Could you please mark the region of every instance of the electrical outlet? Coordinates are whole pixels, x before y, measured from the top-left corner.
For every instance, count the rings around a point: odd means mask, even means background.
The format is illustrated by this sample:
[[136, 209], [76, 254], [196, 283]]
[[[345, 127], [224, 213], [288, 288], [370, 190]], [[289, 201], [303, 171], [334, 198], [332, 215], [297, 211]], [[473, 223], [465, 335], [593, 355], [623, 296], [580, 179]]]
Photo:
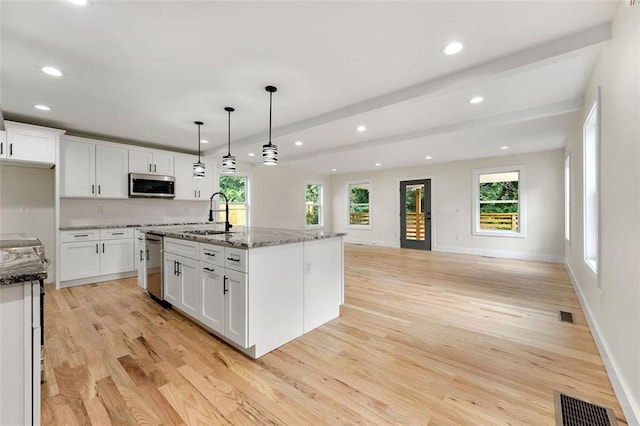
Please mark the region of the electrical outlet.
[[19, 208], [20, 213], [28, 213], [29, 210], [27, 205], [20, 205]]

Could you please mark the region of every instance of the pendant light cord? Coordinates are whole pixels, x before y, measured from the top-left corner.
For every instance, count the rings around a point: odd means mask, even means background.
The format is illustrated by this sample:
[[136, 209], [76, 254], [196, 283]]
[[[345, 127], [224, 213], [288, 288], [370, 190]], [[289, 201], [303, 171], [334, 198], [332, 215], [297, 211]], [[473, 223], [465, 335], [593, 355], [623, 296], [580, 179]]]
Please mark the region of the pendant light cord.
[[200, 163], [200, 146], [201, 142], [200, 129], [200, 124], [196, 125], [198, 126], [198, 163]]
[[270, 147], [272, 145], [271, 140], [271, 136], [272, 118], [272, 98], [273, 92], [270, 92], [270, 101], [269, 120], [269, 143]]
[[230, 156], [230, 120], [231, 111], [229, 109], [228, 111], [228, 156]]

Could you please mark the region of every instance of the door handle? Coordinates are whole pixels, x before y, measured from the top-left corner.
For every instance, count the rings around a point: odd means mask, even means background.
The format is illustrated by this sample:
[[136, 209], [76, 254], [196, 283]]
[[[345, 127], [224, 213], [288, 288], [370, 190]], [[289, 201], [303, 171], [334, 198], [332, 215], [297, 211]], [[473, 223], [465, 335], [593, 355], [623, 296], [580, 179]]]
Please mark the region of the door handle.
[[102, 253], [105, 253], [105, 245], [103, 242], [102, 247]]
[[95, 184], [92, 184], [91, 187], [92, 188], [91, 191], [92, 194], [95, 194]]
[[99, 245], [100, 244], [96, 243], [96, 254], [100, 253], [99, 252]]
[[223, 295], [227, 295], [226, 294], [228, 291], [227, 283], [228, 281], [228, 277], [226, 276], [224, 276], [223, 283]]
[[10, 157], [13, 155], [13, 151], [12, 149], [13, 145], [11, 142], [9, 145], [9, 155]]

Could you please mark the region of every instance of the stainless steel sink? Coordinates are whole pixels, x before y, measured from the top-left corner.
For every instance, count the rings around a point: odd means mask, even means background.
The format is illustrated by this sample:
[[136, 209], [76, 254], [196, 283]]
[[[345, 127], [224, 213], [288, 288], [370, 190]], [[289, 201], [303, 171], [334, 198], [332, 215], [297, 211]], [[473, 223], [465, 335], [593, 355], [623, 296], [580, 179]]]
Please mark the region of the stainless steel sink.
[[202, 229], [204, 230], [196, 230], [186, 231], [183, 233], [198, 235], [218, 235], [227, 234], [227, 232], [220, 230], [206, 230]]

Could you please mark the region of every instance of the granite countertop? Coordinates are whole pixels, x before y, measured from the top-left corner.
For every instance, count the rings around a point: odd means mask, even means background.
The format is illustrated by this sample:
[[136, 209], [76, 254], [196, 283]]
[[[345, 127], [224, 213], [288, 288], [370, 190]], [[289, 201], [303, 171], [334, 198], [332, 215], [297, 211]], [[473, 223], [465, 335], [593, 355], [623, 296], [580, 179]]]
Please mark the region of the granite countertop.
[[347, 235], [343, 233], [331, 232], [320, 230], [293, 230], [273, 228], [249, 227], [240, 226], [232, 228], [231, 232], [211, 235], [200, 235], [191, 233], [187, 231], [220, 230], [224, 229], [219, 226], [207, 226], [183, 226], [161, 227], [150, 227], [141, 229], [142, 232], [216, 245], [246, 249], [279, 245], [331, 238], [341, 237]]
[[0, 285], [5, 285], [43, 279], [47, 279], [47, 273], [45, 267], [40, 261], [38, 256], [32, 247], [20, 247], [16, 248], [8, 248], [0, 249]]
[[184, 223], [180, 223], [158, 224], [157, 223], [151, 224], [116, 224], [94, 225], [65, 226], [61, 226], [58, 230], [65, 231], [77, 231], [82, 230], [105, 229], [130, 228], [152, 227], [171, 226], [205, 225], [209, 222], [186, 222]]

